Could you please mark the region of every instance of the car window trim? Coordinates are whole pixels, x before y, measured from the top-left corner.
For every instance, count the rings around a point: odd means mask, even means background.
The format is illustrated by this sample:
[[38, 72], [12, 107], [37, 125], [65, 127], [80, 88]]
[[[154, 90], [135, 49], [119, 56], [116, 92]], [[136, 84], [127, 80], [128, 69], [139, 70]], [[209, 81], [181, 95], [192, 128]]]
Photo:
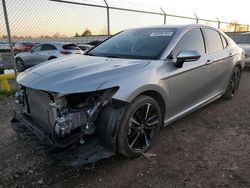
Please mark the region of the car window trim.
[[202, 35], [204, 47], [205, 53], [203, 54], [207, 54], [208, 50], [208, 48], [205, 40], [205, 36], [203, 32], [202, 28], [200, 28], [200, 31]]
[[[177, 73], [173, 75], [169, 75], [169, 76], [163, 78], [162, 80], [164, 80], [178, 75], [184, 73], [197, 69], [202, 67], [206, 67], [208, 65], [206, 64], [203, 64], [199, 65], [195, 67], [189, 68], [191, 69], [186, 69]], [[215, 61], [214, 61], [209, 64], [210, 65], [217, 63], [219, 62], [217, 61], [221, 61], [228, 58], [226, 57], [224, 57], [219, 59]], [[233, 56], [237, 55], [238, 54], [234, 54]]]
[[[228, 46], [228, 42], [224, 36], [220, 33], [219, 32], [220, 35], [223, 47], [223, 49], [227, 48]], [[224, 39], [226, 42], [226, 46], [224, 46], [222, 38], [224, 38]]]

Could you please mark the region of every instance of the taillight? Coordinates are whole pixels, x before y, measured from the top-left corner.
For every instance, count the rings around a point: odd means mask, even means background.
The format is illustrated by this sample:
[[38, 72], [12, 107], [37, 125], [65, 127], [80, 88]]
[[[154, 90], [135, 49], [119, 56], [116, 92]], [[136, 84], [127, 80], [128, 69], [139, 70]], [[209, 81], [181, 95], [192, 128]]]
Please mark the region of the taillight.
[[65, 55], [72, 54], [72, 52], [68, 51], [60, 51], [60, 53]]

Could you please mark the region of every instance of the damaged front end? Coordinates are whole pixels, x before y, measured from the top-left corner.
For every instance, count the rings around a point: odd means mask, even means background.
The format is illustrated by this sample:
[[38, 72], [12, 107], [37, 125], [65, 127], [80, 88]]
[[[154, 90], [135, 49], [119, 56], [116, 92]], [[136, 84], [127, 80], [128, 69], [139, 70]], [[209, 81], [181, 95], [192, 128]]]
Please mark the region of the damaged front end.
[[116, 150], [115, 146], [116, 142], [116, 136], [121, 118], [126, 105], [124, 102], [112, 99], [112, 97], [118, 89], [117, 87], [107, 89], [98, 91], [63, 95], [55, 93], [38, 90], [22, 86], [20, 91], [16, 93], [16, 100], [22, 107], [20, 111], [16, 112], [11, 122], [14, 129], [18, 132], [20, 136], [28, 141], [34, 148], [47, 154], [53, 159], [70, 165], [77, 166], [84, 164], [96, 162], [98, 159], [107, 158], [115, 154]]

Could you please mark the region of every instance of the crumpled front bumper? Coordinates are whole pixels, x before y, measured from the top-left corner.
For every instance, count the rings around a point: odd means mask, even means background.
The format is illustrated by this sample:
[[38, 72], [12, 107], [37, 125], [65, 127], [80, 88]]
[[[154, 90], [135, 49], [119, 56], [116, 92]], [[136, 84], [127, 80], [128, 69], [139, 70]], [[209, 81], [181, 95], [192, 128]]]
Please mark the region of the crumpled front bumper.
[[15, 131], [19, 134], [21, 138], [25, 140], [25, 142], [30, 144], [33, 148], [41, 153], [46, 155], [48, 158], [61, 163], [65, 165], [72, 166], [79, 166], [84, 164], [93, 163], [101, 159], [108, 158], [116, 153], [113, 148], [108, 148], [100, 144], [103, 141], [99, 141], [98, 135], [86, 141], [84, 144], [76, 143], [75, 144], [65, 148], [60, 148], [56, 147], [52, 140], [50, 138], [49, 134], [40, 126], [31, 120], [25, 115], [18, 113], [16, 113], [11, 121], [11, 125]]

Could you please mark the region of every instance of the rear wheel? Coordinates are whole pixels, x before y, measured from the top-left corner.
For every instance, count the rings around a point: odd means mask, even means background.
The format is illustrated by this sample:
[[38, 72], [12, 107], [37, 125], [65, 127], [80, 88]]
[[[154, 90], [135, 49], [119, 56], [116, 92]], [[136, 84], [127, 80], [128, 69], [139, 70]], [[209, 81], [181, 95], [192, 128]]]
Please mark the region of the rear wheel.
[[149, 150], [156, 139], [162, 124], [162, 116], [160, 107], [157, 101], [152, 98], [147, 96], [141, 95], [134, 100], [128, 107], [122, 119], [119, 129], [117, 141], [118, 149], [120, 153], [126, 156], [131, 157], [136, 157]]
[[18, 71], [18, 72], [22, 72], [22, 71], [26, 70], [26, 67], [22, 59], [18, 58], [17, 60], [16, 58], [16, 67]]
[[235, 66], [232, 73], [229, 84], [228, 85], [227, 89], [224, 95], [223, 96], [224, 98], [229, 99], [233, 98], [236, 94], [239, 87], [239, 85], [241, 77], [241, 71], [240, 67], [236, 66]]

